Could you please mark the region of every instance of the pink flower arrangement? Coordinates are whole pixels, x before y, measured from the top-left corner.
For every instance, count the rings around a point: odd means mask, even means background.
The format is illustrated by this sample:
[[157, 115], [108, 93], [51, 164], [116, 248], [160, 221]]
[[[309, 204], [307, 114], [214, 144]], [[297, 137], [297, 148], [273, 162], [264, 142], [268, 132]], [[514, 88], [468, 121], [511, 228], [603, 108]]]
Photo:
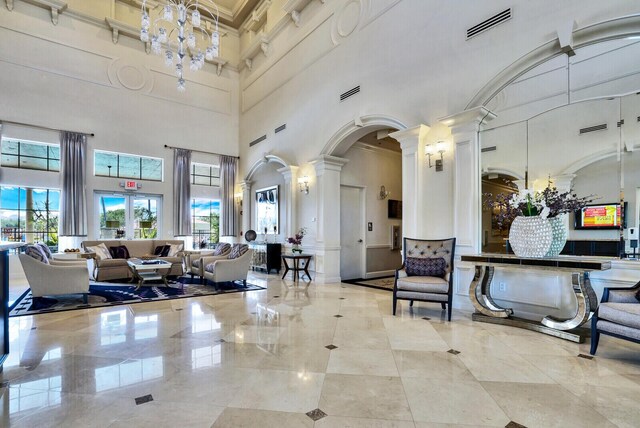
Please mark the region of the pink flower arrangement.
[[288, 243], [294, 245], [301, 245], [303, 237], [305, 236], [306, 232], [306, 228], [303, 227], [298, 230], [294, 237], [288, 237], [287, 240]]

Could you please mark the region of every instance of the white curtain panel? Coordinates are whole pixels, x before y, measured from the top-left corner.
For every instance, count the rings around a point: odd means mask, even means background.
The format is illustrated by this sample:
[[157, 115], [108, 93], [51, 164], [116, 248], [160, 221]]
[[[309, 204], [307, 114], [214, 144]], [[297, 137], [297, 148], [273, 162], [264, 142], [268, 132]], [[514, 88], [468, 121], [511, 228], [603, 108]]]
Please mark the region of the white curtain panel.
[[222, 219], [221, 224], [220, 236], [236, 236], [236, 215], [234, 201], [234, 192], [238, 160], [236, 157], [222, 155], [220, 159], [221, 193], [221, 215]]
[[86, 166], [87, 144], [87, 135], [66, 131], [61, 131], [60, 136], [61, 175], [62, 185], [60, 207], [60, 217], [59, 236], [87, 236], [87, 214], [86, 191]]
[[174, 149], [174, 168], [173, 172], [174, 188], [174, 208], [173, 212], [174, 230], [174, 236], [190, 236], [192, 233], [191, 218], [191, 185], [190, 181], [191, 177], [191, 151], [184, 149]]

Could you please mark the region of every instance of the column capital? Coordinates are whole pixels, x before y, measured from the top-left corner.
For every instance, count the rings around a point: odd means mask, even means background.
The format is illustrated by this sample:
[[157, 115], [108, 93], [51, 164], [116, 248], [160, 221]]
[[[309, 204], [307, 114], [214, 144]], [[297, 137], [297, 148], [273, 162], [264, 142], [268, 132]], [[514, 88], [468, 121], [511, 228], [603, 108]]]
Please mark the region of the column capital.
[[242, 191], [246, 191], [251, 190], [252, 181], [240, 181], [239, 184], [241, 188]]
[[284, 167], [277, 169], [278, 172], [282, 174], [285, 180], [285, 182], [289, 182], [297, 177], [297, 175], [299, 168], [298, 166], [289, 165], [289, 166]]
[[576, 174], [563, 174], [559, 175], [550, 177], [556, 188], [560, 191], [569, 191], [572, 187], [573, 180], [576, 176]]
[[393, 132], [388, 135], [399, 142], [403, 153], [417, 152], [420, 143], [424, 142], [428, 133], [430, 132], [430, 126], [422, 124], [404, 130]]
[[467, 110], [439, 119], [441, 123], [449, 127], [454, 135], [458, 133], [471, 132], [479, 131], [483, 125], [497, 117], [496, 115], [484, 107], [480, 106], [469, 110]]
[[327, 171], [333, 171], [340, 172], [342, 168], [345, 164], [349, 162], [348, 159], [327, 155], [321, 155], [315, 159], [310, 162], [314, 167], [316, 171], [316, 175], [320, 176]]

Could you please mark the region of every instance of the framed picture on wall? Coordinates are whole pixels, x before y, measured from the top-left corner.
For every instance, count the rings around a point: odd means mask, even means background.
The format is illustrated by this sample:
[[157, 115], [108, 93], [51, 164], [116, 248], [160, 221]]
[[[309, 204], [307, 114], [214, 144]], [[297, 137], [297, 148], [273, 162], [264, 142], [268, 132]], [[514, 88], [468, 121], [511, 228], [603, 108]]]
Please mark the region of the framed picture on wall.
[[257, 190], [256, 191], [256, 232], [264, 234], [277, 234], [279, 230], [279, 186], [277, 185]]

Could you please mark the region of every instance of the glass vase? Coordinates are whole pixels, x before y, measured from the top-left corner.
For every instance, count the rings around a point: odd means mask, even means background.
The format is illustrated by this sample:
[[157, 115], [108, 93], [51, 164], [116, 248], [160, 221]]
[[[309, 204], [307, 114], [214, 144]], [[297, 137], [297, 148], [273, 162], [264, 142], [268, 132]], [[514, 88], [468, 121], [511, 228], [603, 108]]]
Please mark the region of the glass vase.
[[552, 242], [548, 251], [544, 257], [558, 257], [560, 253], [563, 249], [566, 243], [568, 235], [568, 230], [566, 220], [566, 214], [563, 214], [553, 218], [548, 219], [552, 229]]
[[552, 227], [549, 221], [538, 216], [518, 216], [513, 220], [509, 233], [509, 243], [515, 255], [519, 257], [532, 258], [541, 258], [545, 256], [549, 250], [553, 239], [553, 234]]

